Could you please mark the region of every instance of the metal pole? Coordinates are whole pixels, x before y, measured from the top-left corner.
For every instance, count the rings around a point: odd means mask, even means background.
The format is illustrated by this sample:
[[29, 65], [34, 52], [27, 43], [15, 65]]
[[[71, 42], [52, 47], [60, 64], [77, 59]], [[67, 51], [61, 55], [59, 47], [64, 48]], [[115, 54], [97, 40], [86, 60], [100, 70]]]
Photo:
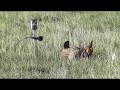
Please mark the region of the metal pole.
[[[37, 38], [37, 28], [38, 22], [37, 24], [37, 19], [33, 19], [31, 22], [31, 29], [34, 30], [34, 34], [33, 32], [35, 38], [36, 36]], [[35, 63], [38, 68], [38, 44], [37, 40], [34, 40], [35, 50], [35, 56], [36, 60], [34, 61], [37, 63]]]
[[[38, 44], [37, 40], [34, 40], [35, 50], [35, 54], [37, 62], [38, 60]], [[37, 32], [38, 31], [34, 30], [34, 37], [37, 37]]]

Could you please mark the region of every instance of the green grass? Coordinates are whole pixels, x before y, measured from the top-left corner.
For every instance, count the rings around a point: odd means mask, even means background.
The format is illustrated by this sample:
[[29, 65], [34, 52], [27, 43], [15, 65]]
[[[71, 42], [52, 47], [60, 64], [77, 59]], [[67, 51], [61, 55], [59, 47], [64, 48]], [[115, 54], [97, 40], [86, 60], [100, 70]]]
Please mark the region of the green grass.
[[[26, 78], [27, 79], [35, 78], [42, 79], [47, 78], [47, 79], [51, 78], [55, 78], [55, 79], [59, 78], [82, 79], [88, 79], [90, 78], [94, 79], [115, 78], [120, 78], [120, 55], [119, 57], [120, 51], [120, 12], [114, 11], [115, 12], [101, 11], [76, 11], [72, 12], [66, 11], [68, 12], [58, 11], [41, 11], [37, 12], [33, 11], [29, 12], [25, 11], [13, 11], [5, 12], [1, 11], [0, 14], [0, 78], [5, 78], [22, 79]], [[94, 50], [93, 55], [90, 59], [66, 60], [62, 60], [60, 56], [61, 52], [63, 48], [63, 43], [68, 40], [70, 41], [70, 46], [72, 47], [79, 46], [77, 47], [82, 47], [88, 44], [90, 42], [89, 41], [93, 40], [93, 46]], [[15, 49], [14, 45], [21, 39], [25, 37], [32, 36], [33, 36], [33, 32], [30, 28], [30, 22], [33, 18], [37, 18], [38, 20], [38, 30], [37, 28], [38, 35], [42, 35], [44, 38], [42, 42], [38, 42], [39, 50], [39, 60], [37, 61], [34, 54], [34, 40], [29, 39], [22, 41]], [[115, 54], [115, 58], [113, 60], [113, 54]]]

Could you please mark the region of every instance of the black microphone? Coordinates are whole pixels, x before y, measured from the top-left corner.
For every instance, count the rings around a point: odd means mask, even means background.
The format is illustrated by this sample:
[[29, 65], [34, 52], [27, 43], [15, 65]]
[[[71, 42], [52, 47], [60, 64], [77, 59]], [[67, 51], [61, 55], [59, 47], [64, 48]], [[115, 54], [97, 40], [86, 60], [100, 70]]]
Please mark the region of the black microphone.
[[20, 40], [19, 40], [17, 44], [14, 45], [16, 46], [17, 45], [22, 41], [28, 38], [29, 38], [41, 41], [43, 40], [43, 37], [41, 36], [37, 36], [39, 37], [26, 37]]
[[43, 40], [43, 37], [41, 36], [37, 36], [39, 37], [30, 37], [33, 39], [41, 41]]

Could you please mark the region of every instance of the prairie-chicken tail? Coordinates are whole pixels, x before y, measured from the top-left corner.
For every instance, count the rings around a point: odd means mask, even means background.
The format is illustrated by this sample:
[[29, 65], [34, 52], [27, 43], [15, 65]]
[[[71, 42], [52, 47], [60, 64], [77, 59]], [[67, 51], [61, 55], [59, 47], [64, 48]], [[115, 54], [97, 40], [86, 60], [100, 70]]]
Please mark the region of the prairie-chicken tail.
[[69, 41], [66, 41], [64, 44], [64, 49], [70, 48], [69, 45]]

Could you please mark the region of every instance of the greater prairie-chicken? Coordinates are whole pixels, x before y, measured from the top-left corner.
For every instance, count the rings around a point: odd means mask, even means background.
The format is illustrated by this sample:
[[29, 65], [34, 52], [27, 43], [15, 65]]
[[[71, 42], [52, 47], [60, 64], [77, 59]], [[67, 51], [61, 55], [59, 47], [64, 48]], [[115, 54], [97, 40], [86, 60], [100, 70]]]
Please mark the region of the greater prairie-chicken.
[[75, 59], [88, 57], [89, 58], [92, 54], [93, 51], [92, 44], [93, 41], [90, 42], [89, 46], [88, 46], [85, 48], [81, 48], [77, 47], [73, 48], [70, 48], [69, 43], [69, 41], [66, 41], [64, 44], [64, 49], [62, 51], [62, 57], [66, 59], [70, 59], [77, 58]]

